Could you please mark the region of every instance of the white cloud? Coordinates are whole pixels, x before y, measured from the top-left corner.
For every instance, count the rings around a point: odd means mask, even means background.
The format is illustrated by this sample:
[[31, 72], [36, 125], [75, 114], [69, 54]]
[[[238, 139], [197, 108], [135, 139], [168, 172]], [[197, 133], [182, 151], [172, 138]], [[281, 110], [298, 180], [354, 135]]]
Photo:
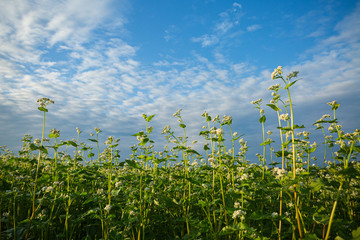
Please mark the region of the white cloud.
[[206, 47], [214, 45], [218, 43], [219, 41], [218, 37], [214, 35], [210, 35], [206, 34], [200, 37], [193, 37], [192, 40], [194, 42], [201, 42], [201, 46], [204, 47]]
[[232, 7], [220, 13], [218, 18], [214, 24], [212, 30], [210, 34], [204, 34], [199, 37], [194, 37], [190, 39], [194, 42], [200, 42], [202, 47], [206, 47], [216, 45], [219, 43], [222, 43], [223, 39], [227, 39], [232, 38], [238, 34], [233, 34], [234, 29], [239, 23], [239, 21], [243, 14], [240, 10], [242, 8], [240, 4], [235, 2]]
[[221, 22], [217, 23], [215, 27], [215, 31], [221, 33], [219, 34], [224, 34], [230, 30], [234, 25], [234, 23], [229, 21], [229, 19], [225, 18], [227, 19], [225, 19]]
[[[274, 83], [270, 79], [271, 72], [266, 69], [255, 74], [256, 68], [245, 62], [229, 62], [218, 48], [215, 52], [218, 60], [214, 62], [199, 54], [194, 54], [187, 58], [170, 61], [164, 60], [156, 62], [148, 66], [136, 59], [137, 48], [121, 39], [113, 38], [107, 42], [97, 40], [90, 32], [101, 25], [102, 19], [107, 11], [105, 5], [103, 9], [89, 10], [90, 14], [95, 14], [94, 27], [80, 24], [87, 15], [78, 16], [74, 27], [72, 21], [64, 19], [60, 15], [37, 17], [30, 14], [26, 20], [13, 20], [14, 24], [24, 21], [26, 31], [23, 36], [11, 31], [5, 27], [0, 29], [5, 36], [2, 41], [8, 48], [5, 52], [6, 59], [0, 59], [1, 108], [12, 107], [9, 115], [13, 118], [31, 118], [30, 123], [35, 123], [36, 99], [45, 96], [52, 98], [56, 103], [51, 108], [49, 113], [52, 126], [59, 124], [58, 128], [76, 127], [79, 123], [83, 127], [105, 127], [116, 134], [143, 129], [145, 124], [141, 118], [141, 113], [157, 114], [153, 124], [160, 128], [171, 122], [174, 127], [177, 123], [171, 116], [178, 108], [182, 107], [185, 120], [189, 127], [189, 136], [196, 137], [204, 122], [200, 115], [205, 110], [215, 115], [229, 114], [238, 119], [247, 119], [250, 114], [257, 114], [256, 110], [252, 109], [250, 101], [263, 97], [264, 101], [270, 97], [267, 87]], [[296, 64], [284, 66], [286, 74], [289, 70], [299, 70], [302, 78], [295, 86], [294, 100], [299, 106], [310, 105], [312, 101], [322, 101], [330, 96], [356, 95], [359, 88], [360, 56], [358, 39], [354, 40], [353, 29], [348, 27], [358, 22], [354, 14], [338, 23], [339, 34], [321, 42], [328, 47], [313, 52], [313, 57]], [[49, 63], [42, 62], [43, 50], [37, 50], [36, 46], [43, 41], [54, 45], [57, 51], [65, 53], [65, 59]], [[191, 39], [201, 43], [203, 47], [212, 46], [221, 41], [215, 33]], [[17, 62], [25, 55], [29, 68], [24, 68], [22, 64]], [[27, 41], [28, 49], [21, 50], [20, 45], [21, 41]], [[246, 131], [247, 126], [235, 125], [239, 132]], [[31, 9], [22, 5], [19, 10], [27, 13]], [[8, 134], [5, 124], [1, 124], [4, 137]], [[77, 28], [82, 29], [77, 37], [71, 36]], [[39, 32], [45, 32], [44, 38], [40, 37]], [[34, 23], [35, 29], [31, 28], [29, 23]], [[38, 13], [45, 10], [34, 9]], [[91, 11], [101, 11], [97, 15]], [[29, 55], [35, 51], [35, 57]], [[228, 31], [224, 25], [223, 32]], [[72, 6], [78, 3], [67, 3]], [[84, 36], [90, 37], [85, 41]], [[68, 44], [75, 41], [75, 45]], [[71, 34], [66, 33], [68, 28]], [[10, 38], [15, 38], [13, 43]]]
[[[27, 1], [15, 0], [8, 4], [4, 4], [0, 10], [1, 19], [0, 36], [0, 50], [4, 55], [21, 62], [28, 62], [40, 64], [41, 55], [46, 52], [48, 47], [60, 42], [69, 46], [73, 46], [81, 44], [89, 39], [92, 33], [91, 32], [101, 24], [109, 12], [108, 7], [109, 1], [100, 1], [72, 0], [52, 2], [46, 1]], [[119, 19], [113, 19], [116, 22], [122, 21]]]
[[242, 5], [236, 2], [234, 2], [233, 5], [235, 12], [237, 9], [235, 8], [237, 8], [241, 9], [242, 7]]
[[255, 24], [247, 27], [247, 31], [251, 32], [261, 29], [261, 25]]

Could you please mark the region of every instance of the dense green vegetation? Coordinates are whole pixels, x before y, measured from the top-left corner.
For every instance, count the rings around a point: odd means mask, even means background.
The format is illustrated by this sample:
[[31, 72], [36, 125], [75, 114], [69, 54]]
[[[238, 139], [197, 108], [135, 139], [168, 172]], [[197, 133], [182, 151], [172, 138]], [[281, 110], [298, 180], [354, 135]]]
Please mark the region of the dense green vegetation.
[[[280, 149], [273, 149], [269, 136], [275, 133], [265, 132], [266, 119], [261, 99], [252, 102], [260, 115], [259, 121], [263, 139], [261, 144], [262, 154], [258, 154], [258, 163], [250, 163], [246, 155], [248, 148], [247, 142], [231, 129], [232, 116], [212, 117], [203, 112], [205, 125], [199, 134], [206, 139], [204, 154], [199, 154], [193, 147], [186, 135], [186, 125], [181, 116], [181, 109], [174, 114], [184, 134], [177, 137], [169, 125], [162, 132], [168, 142], [161, 151], [156, 151], [151, 137], [153, 128], [149, 125], [154, 116], [143, 115], [146, 125], [145, 130], [134, 135], [139, 143], [131, 148], [132, 154], [125, 160], [121, 160], [117, 148], [119, 140], [112, 137], [107, 138], [105, 150], [100, 154], [99, 145], [100, 129], [96, 128], [94, 135], [89, 141], [93, 146], [79, 141], [80, 129], [76, 140], [60, 141], [60, 131], [53, 128], [48, 136], [52, 141], [45, 139], [43, 130], [41, 139], [34, 139], [26, 134], [23, 139], [23, 148], [15, 155], [3, 146], [0, 150], [0, 185], [1, 239], [242, 239], [360, 239], [360, 164], [356, 156], [360, 151], [360, 132], [344, 133], [335, 113], [339, 105], [336, 101], [328, 103], [333, 115], [324, 115], [315, 124], [324, 135], [324, 143], [312, 143], [308, 141], [310, 132], [302, 131], [303, 126], [295, 124], [290, 88], [296, 81], [297, 71], [283, 77], [282, 68], [278, 67], [272, 74], [272, 79], [281, 82], [269, 87], [273, 97], [267, 106], [277, 113], [279, 125]], [[43, 112], [43, 127], [51, 99], [43, 98], [38, 100], [40, 105], [38, 109]], [[325, 149], [323, 159], [316, 159], [311, 155], [320, 147]], [[267, 150], [271, 152], [271, 160], [265, 158]], [[230, 134], [226, 136], [230, 142], [225, 144], [225, 131]], [[316, 165], [308, 164], [312, 158]], [[75, 151], [73, 156], [66, 154]], [[285, 98], [279, 93], [285, 93]]]

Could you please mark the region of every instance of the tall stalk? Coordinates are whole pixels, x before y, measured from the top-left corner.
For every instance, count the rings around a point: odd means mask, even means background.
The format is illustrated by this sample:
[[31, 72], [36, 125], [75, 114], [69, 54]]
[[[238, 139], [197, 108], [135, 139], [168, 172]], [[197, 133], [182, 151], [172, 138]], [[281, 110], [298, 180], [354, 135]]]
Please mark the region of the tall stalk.
[[38, 110], [42, 111], [43, 113], [42, 135], [41, 140], [40, 147], [33, 146], [34, 149], [38, 149], [39, 151], [37, 163], [36, 172], [35, 176], [33, 192], [32, 207], [32, 212], [27, 230], [25, 237], [25, 240], [27, 239], [29, 235], [32, 222], [35, 215], [36, 209], [35, 210], [36, 192], [37, 182], [39, 169], [41, 162], [41, 155], [44, 149], [43, 146], [44, 135], [45, 129], [45, 113], [48, 112], [47, 108], [46, 108], [49, 103], [53, 103], [55, 102], [47, 98], [42, 98], [37, 100], [39, 104]]
[[262, 157], [259, 153], [258, 156], [260, 161], [262, 161], [262, 179], [264, 179], [265, 175], [265, 166], [266, 162], [265, 157], [266, 146], [267, 144], [265, 140], [265, 129], [264, 124], [266, 120], [266, 118], [264, 114], [264, 110], [261, 108], [262, 100], [263, 99], [259, 99], [255, 101], [251, 101], [251, 104], [254, 104], [255, 106], [254, 108], [258, 109], [260, 114], [259, 122], [261, 123], [262, 128], [262, 132], [263, 142], [259, 145], [262, 146], [263, 146], [263, 152]]
[[[292, 164], [293, 178], [295, 181], [296, 177], [296, 159], [295, 138], [294, 129], [300, 127], [296, 125], [294, 125], [294, 119], [293, 106], [290, 92], [289, 88], [294, 84], [295, 84], [297, 80], [291, 82], [291, 78], [297, 77], [298, 72], [295, 71], [289, 74], [286, 78], [285, 80], [283, 76], [282, 75], [282, 67], [280, 66], [276, 69], [275, 69], [271, 76], [272, 80], [273, 79], [281, 78], [285, 85], [284, 89], [288, 90], [287, 91], [288, 98], [290, 109], [290, 130], [292, 142]], [[298, 202], [300, 202], [298, 198], [297, 193], [296, 184], [293, 185], [294, 191], [294, 198], [296, 217], [297, 225], [300, 238], [303, 238], [301, 223], [298, 206]]]
[[[188, 156], [186, 151], [188, 150], [187, 142], [186, 129], [185, 131], [186, 126], [184, 123], [180, 113], [182, 109], [179, 109], [175, 114], [174, 112], [173, 116], [178, 118], [179, 126], [179, 127], [183, 129], [184, 134], [184, 138], [181, 144], [178, 139], [177, 141], [181, 149], [183, 157], [184, 167], [185, 167], [184, 172], [185, 178], [189, 178], [188, 165], [188, 160], [187, 156]], [[190, 236], [190, 231], [189, 214], [190, 210], [191, 192], [191, 183], [192, 182], [188, 181], [188, 197], [186, 197], [186, 188], [184, 191], [184, 201], [187, 202], [187, 206], [184, 205], [185, 218], [187, 231], [188, 236]]]

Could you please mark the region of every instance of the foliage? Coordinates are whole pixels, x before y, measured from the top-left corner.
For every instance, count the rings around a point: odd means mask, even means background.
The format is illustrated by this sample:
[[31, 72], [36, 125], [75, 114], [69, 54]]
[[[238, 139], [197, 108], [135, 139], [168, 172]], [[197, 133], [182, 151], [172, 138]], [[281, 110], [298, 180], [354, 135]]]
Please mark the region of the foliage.
[[[61, 132], [53, 128], [48, 136], [55, 141], [52, 146], [42, 135], [41, 141], [28, 135], [23, 138], [23, 147], [17, 156], [4, 147], [0, 147], [0, 185], [1, 239], [238, 239], [358, 239], [360, 232], [360, 164], [357, 159], [360, 148], [359, 130], [345, 134], [334, 113], [340, 105], [336, 102], [329, 103], [334, 116], [325, 115], [314, 124], [323, 131], [325, 152], [322, 164], [310, 165], [310, 155], [318, 148], [317, 144], [308, 142], [310, 132], [294, 132], [304, 127], [294, 124], [294, 117], [289, 89], [296, 82], [297, 72], [290, 73], [287, 77], [282, 77], [282, 68], [278, 67], [272, 75], [273, 80], [282, 79], [285, 85], [277, 84], [269, 88], [273, 97], [268, 107], [278, 114], [281, 149], [274, 150], [271, 145], [270, 132], [265, 134], [266, 117], [261, 105], [261, 99], [252, 102], [259, 111], [263, 138], [263, 155], [258, 154], [259, 164], [251, 163], [246, 158], [247, 142], [231, 129], [232, 118], [228, 116], [211, 118], [205, 111], [203, 115], [207, 124], [199, 134], [205, 138], [204, 155], [192, 148], [186, 135], [186, 125], [181, 116], [181, 109], [174, 114], [184, 135], [176, 137], [170, 126], [166, 126], [162, 133], [168, 142], [162, 151], [156, 152], [151, 135], [153, 128], [148, 125], [156, 115], [143, 115], [147, 129], [134, 134], [139, 143], [131, 147], [132, 153], [127, 160], [121, 161], [117, 148], [119, 139], [107, 138], [105, 151], [99, 152], [99, 134], [102, 130], [95, 128], [96, 138], [88, 140], [96, 145], [98, 155], [92, 153], [93, 147], [79, 141], [80, 129], [77, 140], [58, 141]], [[54, 103], [49, 99], [41, 99], [39, 110], [45, 115], [48, 103]], [[232, 147], [226, 149], [224, 128], [230, 131]], [[75, 154], [71, 156], [57, 150], [62, 146], [74, 148]], [[285, 101], [281, 100], [280, 90], [285, 90], [289, 98]], [[265, 157], [266, 148], [271, 154], [271, 163]], [[47, 152], [50, 148], [55, 149], [54, 157]], [[324, 125], [328, 124], [329, 135], [325, 134]], [[236, 155], [235, 143], [239, 143], [240, 147]]]

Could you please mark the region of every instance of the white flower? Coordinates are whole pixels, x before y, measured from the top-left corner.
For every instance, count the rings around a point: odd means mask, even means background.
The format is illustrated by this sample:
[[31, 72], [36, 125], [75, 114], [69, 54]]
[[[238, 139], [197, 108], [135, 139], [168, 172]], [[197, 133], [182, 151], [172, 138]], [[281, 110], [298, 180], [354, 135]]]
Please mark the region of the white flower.
[[278, 214], [277, 212], [273, 212], [271, 215], [273, 218], [279, 215]]
[[241, 182], [243, 180], [247, 180], [249, 178], [248, 174], [244, 173], [240, 178]]
[[191, 163], [191, 166], [198, 166], [198, 162], [196, 161], [195, 161]]
[[214, 119], [213, 118], [212, 122], [215, 122], [219, 120], [219, 115], [216, 115]]
[[288, 114], [288, 113], [284, 114], [281, 114], [279, 117], [280, 120], [286, 121], [290, 119], [289, 115]]
[[268, 88], [268, 90], [278, 90], [280, 88], [280, 84], [279, 83], [274, 85], [273, 85]]
[[257, 99], [259, 100], [249, 102], [252, 104], [255, 104], [256, 105], [261, 103], [262, 101], [262, 99]]
[[246, 212], [240, 209], [235, 211], [234, 210], [232, 217], [234, 219], [236, 219], [238, 217], [246, 214]]
[[105, 209], [108, 213], [111, 209], [113, 207], [109, 204], [105, 206], [104, 211]]
[[284, 169], [281, 169], [277, 167], [276, 166], [273, 170], [273, 174], [274, 174], [276, 178], [280, 178], [284, 175], [285, 171]]
[[272, 74], [271, 75], [272, 80], [273, 79], [277, 76], [282, 74], [282, 66], [279, 66], [275, 69], [274, 70]]
[[216, 134], [218, 135], [222, 135], [223, 134], [223, 130], [220, 128], [218, 129], [216, 129]]

